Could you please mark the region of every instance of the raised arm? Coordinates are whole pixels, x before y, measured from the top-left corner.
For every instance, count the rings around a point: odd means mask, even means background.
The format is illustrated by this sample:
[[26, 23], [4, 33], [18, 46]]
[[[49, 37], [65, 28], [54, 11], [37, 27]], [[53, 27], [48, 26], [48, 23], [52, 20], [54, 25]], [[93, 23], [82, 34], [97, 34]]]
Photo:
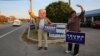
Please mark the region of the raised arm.
[[81, 12], [79, 16], [80, 18], [84, 16], [85, 11], [81, 5], [77, 5], [77, 8], [78, 6], [81, 10]]
[[77, 8], [78, 6], [81, 10], [81, 12], [84, 12], [84, 10], [82, 6], [81, 5], [77, 5]]

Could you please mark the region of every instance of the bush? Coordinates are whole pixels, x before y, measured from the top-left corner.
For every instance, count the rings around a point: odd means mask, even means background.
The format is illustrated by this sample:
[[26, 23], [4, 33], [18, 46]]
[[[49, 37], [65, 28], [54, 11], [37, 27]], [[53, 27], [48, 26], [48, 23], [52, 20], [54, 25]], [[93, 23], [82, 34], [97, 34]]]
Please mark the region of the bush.
[[68, 20], [69, 15], [72, 10], [73, 12], [73, 9], [68, 5], [69, 4], [61, 1], [57, 2], [54, 2], [50, 4], [46, 7], [47, 15], [47, 16], [51, 21], [59, 23], [66, 23]]

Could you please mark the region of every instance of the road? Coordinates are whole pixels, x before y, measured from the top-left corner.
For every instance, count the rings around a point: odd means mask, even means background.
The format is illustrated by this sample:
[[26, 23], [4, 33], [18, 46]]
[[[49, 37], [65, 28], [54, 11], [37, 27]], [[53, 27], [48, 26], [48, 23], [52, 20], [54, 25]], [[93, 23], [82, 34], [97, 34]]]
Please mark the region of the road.
[[24, 31], [27, 26], [27, 24], [25, 24], [19, 27], [15, 27], [11, 26], [11, 25], [5, 28], [0, 29], [0, 56], [25, 56], [26, 55], [25, 50], [26, 50], [26, 46], [22, 40], [21, 41], [21, 37]]
[[[46, 50], [37, 50], [37, 43], [35, 43], [29, 44], [22, 40], [22, 38], [21, 38], [23, 33], [25, 29], [28, 25], [29, 24], [23, 24], [22, 26], [18, 27], [13, 27], [11, 26], [0, 29], [0, 56], [72, 56], [69, 54], [67, 54], [64, 52], [67, 47], [65, 46], [68, 44], [62, 43], [64, 44], [60, 43], [54, 44], [49, 44], [48, 50], [44, 51]], [[100, 41], [100, 29], [85, 28], [82, 28], [82, 32], [85, 32], [86, 34], [86, 44], [84, 45], [80, 45], [80, 51], [79, 55], [82, 56], [100, 56], [100, 43], [99, 45]]]

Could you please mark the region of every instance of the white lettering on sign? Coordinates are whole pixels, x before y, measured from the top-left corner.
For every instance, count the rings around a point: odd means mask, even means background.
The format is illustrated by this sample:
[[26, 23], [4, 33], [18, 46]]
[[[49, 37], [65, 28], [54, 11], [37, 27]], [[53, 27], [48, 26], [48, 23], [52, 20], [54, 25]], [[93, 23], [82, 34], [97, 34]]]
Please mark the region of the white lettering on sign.
[[60, 34], [54, 33], [56, 34], [49, 33], [49, 37], [60, 37], [64, 38], [65, 36], [65, 34]]
[[62, 33], [65, 34], [65, 29], [56, 29], [57, 34], [58, 33]]
[[50, 29], [55, 29], [55, 27], [51, 26], [45, 26], [45, 28]]
[[67, 34], [68, 39], [71, 40], [81, 41], [84, 37], [84, 36], [75, 35]]
[[[50, 33], [49, 31], [49, 37], [62, 37], [60, 38], [64, 37], [63, 38], [67, 35], [65, 35], [65, 31], [66, 23], [54, 23], [55, 27], [55, 32], [54, 33]], [[50, 29], [51, 29], [51, 28], [50, 27]]]
[[59, 24], [55, 26], [58, 28], [65, 28], [66, 26], [65, 25], [67, 24]]

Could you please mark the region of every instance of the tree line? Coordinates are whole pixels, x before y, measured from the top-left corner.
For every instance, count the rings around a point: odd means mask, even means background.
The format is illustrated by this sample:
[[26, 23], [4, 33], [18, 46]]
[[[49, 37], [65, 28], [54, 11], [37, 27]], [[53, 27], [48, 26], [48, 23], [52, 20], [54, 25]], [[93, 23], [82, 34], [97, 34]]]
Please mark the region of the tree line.
[[5, 15], [0, 15], [0, 23], [4, 23], [8, 22], [9, 17], [3, 16]]

